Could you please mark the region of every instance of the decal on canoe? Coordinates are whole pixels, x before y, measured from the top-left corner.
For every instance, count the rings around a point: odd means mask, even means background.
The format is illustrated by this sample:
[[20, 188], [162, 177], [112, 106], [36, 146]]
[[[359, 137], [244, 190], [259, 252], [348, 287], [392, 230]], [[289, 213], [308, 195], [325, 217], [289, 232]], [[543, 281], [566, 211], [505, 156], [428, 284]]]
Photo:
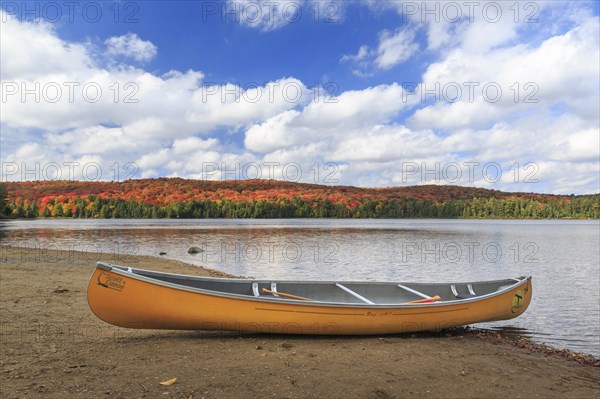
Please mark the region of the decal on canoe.
[[516, 291], [512, 299], [512, 307], [511, 309], [512, 313], [517, 313], [522, 308], [524, 300], [524, 292], [521, 290], [517, 290], [519, 291]]
[[126, 283], [125, 279], [123, 277], [108, 273], [102, 272], [98, 275], [97, 282], [100, 286], [118, 291], [122, 291], [125, 287]]

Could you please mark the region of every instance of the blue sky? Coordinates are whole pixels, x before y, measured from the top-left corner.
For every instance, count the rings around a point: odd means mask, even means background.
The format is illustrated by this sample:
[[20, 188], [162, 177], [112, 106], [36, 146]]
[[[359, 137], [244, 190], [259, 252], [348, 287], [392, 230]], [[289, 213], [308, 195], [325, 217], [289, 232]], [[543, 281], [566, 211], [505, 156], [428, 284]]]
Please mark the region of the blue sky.
[[[348, 6], [341, 2], [325, 2], [320, 6], [310, 2], [289, 2], [295, 6], [289, 10], [301, 10], [299, 14], [285, 18], [289, 22], [282, 28], [267, 32], [262, 29], [252, 29], [242, 23], [244, 16], [235, 16], [228, 12], [236, 10], [236, 5], [220, 2], [174, 1], [170, 2], [149, 1], [145, 2], [121, 2], [120, 7], [111, 1], [100, 5], [104, 16], [97, 24], [85, 20], [94, 19], [95, 12], [89, 11], [90, 17], [86, 18], [84, 12], [73, 12], [75, 23], [59, 23], [61, 36], [69, 40], [77, 41], [85, 38], [100, 41], [107, 37], [118, 36], [132, 32], [156, 45], [161, 50], [154, 59], [144, 64], [145, 69], [161, 74], [173, 69], [182, 71], [190, 69], [206, 72], [208, 80], [216, 82], [268, 82], [274, 77], [293, 76], [305, 82], [319, 83], [333, 81], [343, 90], [359, 89], [392, 81], [418, 81], [428, 57], [424, 53], [409, 66], [401, 64], [393, 70], [357, 79], [348, 66], [340, 63], [341, 56], [355, 52], [363, 44], [376, 44], [378, 33], [384, 29], [393, 29], [406, 24], [400, 14], [387, 12], [371, 12], [363, 5]], [[115, 17], [124, 23], [114, 23]], [[318, 9], [322, 15], [315, 15]]]
[[[17, 180], [58, 178], [97, 179], [89, 171], [101, 168], [100, 180], [112, 180], [114, 165], [135, 165], [135, 177], [177, 176], [204, 179], [247, 178], [250, 166], [258, 165], [264, 177], [320, 183], [365, 186], [389, 186], [419, 184], [457, 184], [515, 191], [559, 193], [598, 193], [600, 160], [598, 2], [478, 2], [470, 9], [462, 2], [426, 2], [414, 2], [298, 0], [230, 0], [222, 2], [160, 1], [81, 2], [71, 8], [60, 2], [2, 2], [1, 48], [2, 107], [0, 111], [2, 180]], [[103, 92], [91, 101], [80, 88], [90, 86]], [[76, 86], [69, 99], [68, 84]]]

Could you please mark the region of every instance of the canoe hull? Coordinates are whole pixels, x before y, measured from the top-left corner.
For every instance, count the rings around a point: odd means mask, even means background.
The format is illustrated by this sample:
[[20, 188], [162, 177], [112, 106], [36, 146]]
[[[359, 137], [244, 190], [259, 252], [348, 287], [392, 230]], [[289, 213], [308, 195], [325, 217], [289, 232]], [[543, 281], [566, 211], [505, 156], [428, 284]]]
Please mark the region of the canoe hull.
[[314, 304], [298, 301], [264, 301], [247, 298], [242, 299], [189, 291], [150, 282], [116, 271], [97, 268], [92, 276], [88, 289], [88, 302], [91, 309], [100, 319], [117, 326], [142, 329], [200, 330], [237, 331], [259, 333], [331, 335], [354, 335], [387, 334], [434, 330], [482, 322], [509, 319], [519, 316], [526, 310], [531, 300], [532, 290], [530, 277], [508, 290], [488, 298], [444, 304], [377, 306], [372, 307]]

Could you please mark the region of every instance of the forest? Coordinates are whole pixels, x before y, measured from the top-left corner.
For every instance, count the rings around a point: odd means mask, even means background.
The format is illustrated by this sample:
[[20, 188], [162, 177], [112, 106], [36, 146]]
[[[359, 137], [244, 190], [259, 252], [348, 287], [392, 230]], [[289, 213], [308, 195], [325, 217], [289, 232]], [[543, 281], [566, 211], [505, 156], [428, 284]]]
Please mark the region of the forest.
[[581, 219], [600, 219], [600, 195], [557, 195], [526, 193], [512, 193], [473, 187], [428, 185], [381, 188], [362, 188], [347, 186], [329, 186], [272, 180], [239, 180], [213, 181], [172, 178], [129, 180], [121, 182], [51, 181], [9, 182], [0, 183], [0, 215], [6, 218], [258, 218], [473, 218], [556, 219], [566, 218]]

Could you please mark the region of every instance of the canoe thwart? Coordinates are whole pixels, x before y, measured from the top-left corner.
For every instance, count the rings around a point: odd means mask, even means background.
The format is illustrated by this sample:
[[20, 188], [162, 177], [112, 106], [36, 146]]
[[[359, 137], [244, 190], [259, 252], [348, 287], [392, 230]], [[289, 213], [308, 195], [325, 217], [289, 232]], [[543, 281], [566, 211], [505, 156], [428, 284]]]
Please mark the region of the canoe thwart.
[[425, 299], [429, 299], [431, 297], [421, 292], [405, 286], [401, 284], [397, 284], [398, 287], [409, 292], [421, 297]]
[[335, 286], [341, 289], [355, 297], [368, 304], [374, 305], [373, 304], [375, 303], [362, 296], [354, 291], [339, 283], [335, 283]]

